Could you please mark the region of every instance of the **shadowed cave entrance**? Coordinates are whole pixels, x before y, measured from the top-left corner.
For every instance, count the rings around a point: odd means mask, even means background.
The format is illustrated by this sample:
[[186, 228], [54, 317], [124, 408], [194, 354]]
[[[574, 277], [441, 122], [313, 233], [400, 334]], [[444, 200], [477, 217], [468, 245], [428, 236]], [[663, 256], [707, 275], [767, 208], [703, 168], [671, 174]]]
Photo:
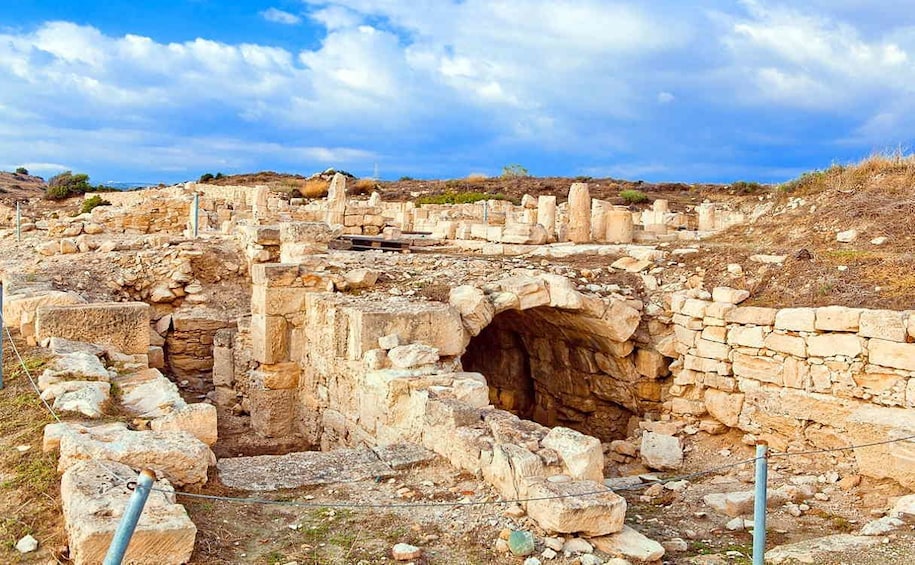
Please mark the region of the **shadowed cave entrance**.
[[490, 402], [495, 406], [547, 426], [566, 426], [608, 441], [625, 438], [630, 417], [642, 411], [637, 394], [640, 380], [631, 358], [632, 344], [615, 342], [600, 335], [599, 321], [553, 308], [541, 307], [523, 311], [506, 311], [496, 316], [490, 325], [471, 341], [462, 359], [464, 370], [478, 372], [485, 376], [489, 385]]

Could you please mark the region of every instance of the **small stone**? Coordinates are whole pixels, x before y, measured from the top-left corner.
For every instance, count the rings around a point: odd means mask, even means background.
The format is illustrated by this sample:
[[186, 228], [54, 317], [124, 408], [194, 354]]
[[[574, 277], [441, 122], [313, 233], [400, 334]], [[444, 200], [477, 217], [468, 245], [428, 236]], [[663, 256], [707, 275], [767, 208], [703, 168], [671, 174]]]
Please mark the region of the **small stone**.
[[535, 557], [528, 557], [523, 563], [523, 565], [541, 565], [542, 562], [537, 558]]
[[861, 529], [861, 534], [865, 536], [878, 536], [886, 534], [905, 525], [905, 522], [900, 519], [895, 517], [888, 516], [868, 523]]
[[26, 535], [18, 541], [15, 547], [19, 552], [24, 554], [32, 552], [37, 550], [39, 545], [37, 540], [31, 535]]
[[516, 504], [512, 504], [503, 514], [507, 517], [515, 518], [519, 518], [523, 517], [526, 513], [524, 509], [520, 505]]
[[502, 539], [498, 539], [495, 544], [495, 548], [496, 552], [501, 553], [508, 553], [510, 550], [507, 541]]
[[511, 552], [517, 556], [527, 556], [532, 554], [535, 550], [535, 540], [533, 534], [528, 531], [513, 531], [509, 536], [508, 541], [508, 545]]
[[882, 237], [873, 238], [875, 239], [871, 240], [871, 244], [876, 245], [881, 245], [885, 244], [888, 240], [888, 238], [886, 237], [880, 236]]
[[555, 550], [548, 548], [543, 551], [541, 555], [544, 559], [551, 560], [556, 558], [558, 554]]
[[858, 231], [853, 229], [847, 231], [839, 232], [836, 237], [837, 241], [843, 243], [850, 243], [856, 240], [858, 236]]
[[[580, 556], [578, 560], [580, 565], [602, 565], [602, 561], [598, 556], [591, 554], [586, 554]], [[629, 562], [624, 560], [616, 560], [618, 561], [617, 565], [621, 565], [623, 563], [629, 564]]]
[[422, 550], [415, 546], [403, 543], [398, 543], [392, 549], [392, 556], [397, 561], [411, 561], [419, 558], [422, 554]]
[[548, 537], [543, 540], [546, 547], [555, 551], [561, 551], [564, 544], [564, 539], [557, 537]]
[[566, 555], [583, 554], [592, 553], [594, 549], [592, 545], [584, 539], [578, 538], [573, 538], [566, 541], [561, 549]]
[[743, 519], [743, 518], [738, 517], [729, 521], [724, 527], [729, 531], [741, 531], [746, 529], [748, 525], [752, 525], [752, 522]]
[[661, 544], [667, 552], [683, 552], [687, 551], [689, 547], [687, 542], [681, 538], [672, 538], [661, 543]]

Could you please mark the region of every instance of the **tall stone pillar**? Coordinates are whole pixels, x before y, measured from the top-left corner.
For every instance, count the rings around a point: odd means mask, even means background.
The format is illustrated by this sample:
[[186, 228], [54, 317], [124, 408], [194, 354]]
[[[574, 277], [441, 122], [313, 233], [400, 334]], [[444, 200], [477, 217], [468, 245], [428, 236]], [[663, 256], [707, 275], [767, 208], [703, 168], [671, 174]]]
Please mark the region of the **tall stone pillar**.
[[713, 203], [703, 203], [698, 208], [698, 231], [713, 231], [715, 227], [715, 221], [716, 211]]
[[591, 240], [597, 242], [601, 242], [605, 241], [607, 229], [607, 220], [606, 215], [611, 205], [609, 202], [593, 198], [591, 210]]
[[557, 237], [556, 222], [557, 207], [556, 206], [556, 196], [550, 195], [548, 196], [539, 196], [537, 202], [537, 222], [546, 229], [548, 236], [548, 241], [556, 241]]
[[630, 243], [633, 241], [634, 233], [633, 214], [625, 207], [614, 207], [607, 211], [606, 218], [606, 233], [605, 238], [608, 243]]
[[260, 185], [255, 187], [254, 192], [252, 211], [255, 224], [259, 224], [261, 220], [267, 216], [268, 208], [269, 187]]
[[586, 243], [590, 242], [591, 236], [591, 199], [587, 183], [574, 183], [569, 190], [568, 203], [569, 231], [568, 236], [569, 240], [574, 243]]
[[327, 210], [326, 222], [331, 226], [338, 225], [344, 225], [344, 220], [346, 205], [346, 177], [339, 173], [336, 173], [332, 180], [328, 191], [327, 202], [328, 209]]

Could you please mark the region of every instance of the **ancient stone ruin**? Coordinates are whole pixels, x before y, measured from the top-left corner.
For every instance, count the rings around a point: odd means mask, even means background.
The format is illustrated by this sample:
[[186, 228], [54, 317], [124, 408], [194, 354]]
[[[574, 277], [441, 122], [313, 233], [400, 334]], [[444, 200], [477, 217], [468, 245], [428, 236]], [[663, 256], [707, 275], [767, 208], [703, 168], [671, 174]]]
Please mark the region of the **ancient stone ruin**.
[[[235, 489], [262, 492], [316, 485], [316, 469], [345, 481], [390, 476], [436, 457], [488, 484], [503, 501], [515, 501], [541, 535], [584, 539], [602, 553], [636, 562], [657, 562], [681, 546], [653, 541], [627, 525], [625, 486], [683, 470], [685, 445], [735, 432], [748, 444], [763, 439], [777, 452], [840, 448], [915, 435], [915, 319], [908, 312], [831, 306], [812, 308], [746, 306], [749, 290], [662, 280], [663, 268], [699, 251], [707, 237], [748, 221], [748, 211], [712, 203], [674, 211], [665, 199], [637, 211], [590, 197], [588, 184], [575, 183], [559, 203], [554, 195], [456, 205], [426, 205], [347, 196], [345, 177], [335, 176], [326, 199], [284, 199], [264, 188], [188, 184], [105, 196], [113, 203], [80, 216], [29, 219], [22, 245], [59, 266], [75, 260], [103, 292], [73, 280], [39, 276], [27, 265], [3, 270], [3, 318], [22, 342], [47, 348], [53, 359], [38, 379], [42, 397], [66, 418], [45, 428], [44, 450], [57, 453], [70, 555], [75, 563], [97, 563], [105, 552], [129, 492], [125, 485], [144, 467], [157, 472], [160, 490], [147, 507], [128, 557], [133, 563], [183, 563], [191, 559], [197, 529], [174, 492], [201, 488], [214, 478]], [[885, 479], [915, 490], [915, 447], [903, 442], [847, 452], [848, 474]], [[731, 517], [746, 516], [746, 504], [723, 494], [707, 503]], [[779, 500], [795, 507], [815, 494], [796, 488]], [[109, 421], [113, 405], [122, 421]]]

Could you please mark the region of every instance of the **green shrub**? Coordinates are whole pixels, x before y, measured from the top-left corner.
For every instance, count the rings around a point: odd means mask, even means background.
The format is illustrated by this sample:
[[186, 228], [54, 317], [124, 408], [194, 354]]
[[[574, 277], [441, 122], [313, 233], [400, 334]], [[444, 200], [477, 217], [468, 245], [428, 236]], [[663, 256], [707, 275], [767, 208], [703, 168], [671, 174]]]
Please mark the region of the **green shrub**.
[[503, 167], [502, 172], [502, 178], [517, 178], [524, 177], [528, 176], [528, 170], [520, 164], [510, 164]]
[[97, 188], [92, 186], [89, 182], [89, 176], [85, 174], [73, 174], [72, 171], [66, 171], [53, 177], [48, 181], [48, 185], [45, 197], [50, 200], [61, 200], [69, 197], [95, 191]]
[[638, 204], [648, 202], [649, 198], [647, 194], [641, 191], [629, 189], [630, 190], [624, 190], [619, 193], [619, 195], [623, 200], [627, 204]]
[[403, 176], [401, 177], [400, 177], [399, 181], [403, 182], [406, 181], [411, 181], [416, 180], [412, 177], [408, 176]]
[[765, 186], [757, 182], [737, 181], [730, 185], [731, 189], [743, 194], [753, 194], [765, 190]]
[[101, 206], [108, 206], [112, 203], [104, 199], [96, 194], [84, 200], [79, 213], [83, 214], [91, 212], [95, 208]]
[[225, 175], [222, 174], [224, 173], [218, 172], [217, 173], [214, 177], [213, 176], [214, 180], [218, 180], [224, 178]]
[[210, 173], [206, 173], [202, 175], [201, 176], [198, 181], [200, 183], [206, 183], [213, 179], [214, 175]]
[[486, 200], [510, 200], [505, 194], [492, 194], [477, 192], [449, 192], [437, 195], [431, 195], [419, 197], [415, 202], [417, 205], [430, 204], [436, 204], [440, 205], [447, 204], [464, 204], [473, 203]]
[[29, 174], [28, 170], [24, 167], [18, 167], [15, 171], [16, 174], [23, 175], [27, 175]]

